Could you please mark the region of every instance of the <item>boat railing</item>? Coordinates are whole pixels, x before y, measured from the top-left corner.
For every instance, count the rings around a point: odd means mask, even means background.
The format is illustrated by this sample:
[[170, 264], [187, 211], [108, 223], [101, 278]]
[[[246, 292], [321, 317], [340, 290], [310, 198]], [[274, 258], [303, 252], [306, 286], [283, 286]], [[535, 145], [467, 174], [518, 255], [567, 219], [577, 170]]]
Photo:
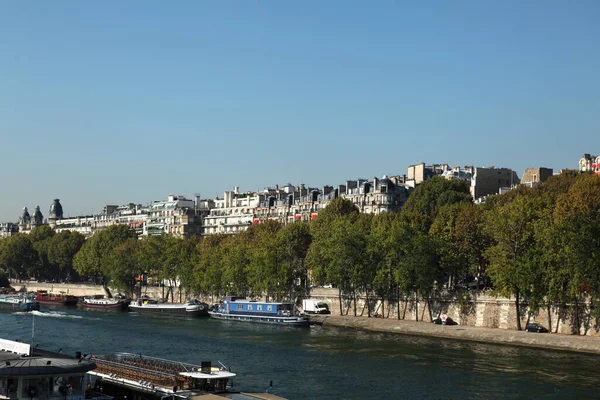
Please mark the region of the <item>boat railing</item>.
[[195, 369], [200, 368], [200, 366], [192, 364], [175, 361], [154, 357], [146, 356], [139, 353], [133, 353], [120, 352], [116, 353], [111, 353], [98, 358], [103, 359], [110, 361], [132, 361], [142, 363], [149, 366], [167, 366], [174, 367], [172, 366], [182, 367], [186, 371], [190, 371]]
[[177, 380], [174, 374], [142, 368], [131, 365], [104, 360], [95, 360], [97, 367], [95, 371], [96, 372], [107, 374], [114, 378], [123, 378], [138, 382], [148, 382], [156, 386], [170, 387], [178, 384]]
[[96, 372], [103, 373], [135, 381], [144, 381], [155, 385], [169, 387], [176, 385], [180, 386], [186, 379], [178, 374], [181, 372], [193, 370], [194, 366], [187, 364], [149, 357], [144, 357], [131, 354], [121, 354], [112, 359], [98, 358], [94, 359], [97, 366]]

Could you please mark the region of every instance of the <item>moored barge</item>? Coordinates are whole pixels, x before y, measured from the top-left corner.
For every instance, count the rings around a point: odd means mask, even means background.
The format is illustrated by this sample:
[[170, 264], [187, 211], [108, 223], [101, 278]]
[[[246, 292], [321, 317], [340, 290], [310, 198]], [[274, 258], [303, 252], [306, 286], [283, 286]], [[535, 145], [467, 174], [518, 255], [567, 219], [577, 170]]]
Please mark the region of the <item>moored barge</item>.
[[171, 315], [194, 317], [208, 316], [208, 304], [195, 300], [191, 300], [186, 303], [159, 303], [151, 300], [143, 299], [139, 299], [130, 303], [128, 307], [132, 311], [144, 314]]
[[8, 311], [22, 311], [20, 312], [36, 311], [40, 309], [40, 303], [35, 299], [23, 294], [5, 294], [0, 296], [0, 309]]
[[222, 303], [215, 305], [209, 313], [212, 318], [223, 320], [269, 324], [289, 326], [297, 326], [304, 327], [310, 324], [309, 316], [304, 314], [294, 314], [294, 305], [291, 303], [266, 302], [242, 299], [234, 297], [225, 297]]
[[58, 294], [50, 293], [45, 290], [38, 290], [36, 293], [36, 298], [41, 304], [48, 305], [60, 305], [73, 306], [77, 305], [79, 299], [75, 296], [63, 293], [62, 292]]

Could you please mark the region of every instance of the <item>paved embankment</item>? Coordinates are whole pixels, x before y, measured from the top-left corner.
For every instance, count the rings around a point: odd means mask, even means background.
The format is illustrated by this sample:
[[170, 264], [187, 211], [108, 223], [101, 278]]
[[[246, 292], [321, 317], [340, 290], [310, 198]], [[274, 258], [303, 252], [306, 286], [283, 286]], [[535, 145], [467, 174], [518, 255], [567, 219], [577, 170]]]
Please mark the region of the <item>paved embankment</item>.
[[383, 332], [397, 333], [411, 335], [436, 337], [499, 344], [534, 347], [548, 349], [571, 351], [600, 354], [600, 337], [567, 335], [547, 333], [529, 333], [522, 331], [454, 325], [445, 326], [424, 322], [405, 321], [392, 319], [373, 318], [346, 316], [324, 315], [311, 315], [311, 320], [324, 326], [337, 326]]

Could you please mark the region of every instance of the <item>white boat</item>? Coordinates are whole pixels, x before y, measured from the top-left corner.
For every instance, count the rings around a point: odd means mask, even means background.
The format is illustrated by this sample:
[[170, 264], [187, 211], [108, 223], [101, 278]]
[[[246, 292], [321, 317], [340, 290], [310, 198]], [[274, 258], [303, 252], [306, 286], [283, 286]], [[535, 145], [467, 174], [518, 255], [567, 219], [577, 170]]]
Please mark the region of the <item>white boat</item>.
[[136, 301], [132, 301], [129, 305], [130, 310], [135, 312], [152, 314], [167, 315], [201, 316], [208, 316], [208, 304], [195, 300], [191, 300], [186, 303], [160, 303], [147, 299], [140, 299]]
[[85, 307], [99, 309], [123, 309], [127, 308], [128, 302], [124, 300], [111, 298], [111, 299], [104, 298], [90, 297], [85, 297], [81, 303], [82, 306]]
[[40, 303], [36, 299], [23, 294], [4, 294], [0, 296], [0, 309], [10, 311], [32, 311], [40, 309]]

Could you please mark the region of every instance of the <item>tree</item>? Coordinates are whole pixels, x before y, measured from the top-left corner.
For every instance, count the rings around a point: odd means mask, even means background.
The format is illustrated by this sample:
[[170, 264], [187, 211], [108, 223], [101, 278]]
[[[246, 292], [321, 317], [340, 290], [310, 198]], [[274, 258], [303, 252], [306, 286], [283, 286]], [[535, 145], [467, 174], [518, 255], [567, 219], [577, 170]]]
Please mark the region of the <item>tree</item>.
[[160, 281], [167, 281], [170, 291], [171, 297], [171, 301], [174, 301], [174, 297], [173, 288], [177, 286], [178, 281], [181, 285], [189, 289], [193, 284], [188, 277], [191, 273], [193, 266], [192, 260], [193, 246], [193, 242], [188, 240], [168, 235], [161, 236], [163, 245], [160, 259], [162, 268], [159, 273], [159, 277]]
[[135, 282], [133, 278], [142, 275], [143, 269], [139, 264], [140, 258], [139, 254], [141, 249], [140, 242], [135, 238], [131, 237], [119, 244], [108, 253], [103, 261], [103, 272], [110, 282], [112, 286], [124, 292], [130, 297], [135, 291]]
[[495, 242], [485, 253], [489, 263], [488, 271], [497, 292], [506, 296], [515, 295], [515, 302], [517, 321], [517, 329], [522, 331], [520, 305], [522, 298], [531, 293], [531, 277], [534, 275], [536, 264], [532, 259], [532, 253], [535, 248], [534, 231], [534, 223], [537, 218], [535, 200], [525, 196], [518, 196], [511, 202], [500, 206], [488, 212], [486, 229]]
[[[403, 250], [399, 245], [402, 243], [402, 239], [394, 235], [397, 233], [396, 227], [403, 224], [398, 213], [382, 213], [377, 215], [373, 218], [368, 240], [368, 249], [370, 262], [373, 267], [373, 274], [374, 274], [372, 286], [376, 296], [381, 299], [382, 305], [382, 309], [385, 309], [385, 299], [387, 298], [389, 302], [394, 295], [399, 302], [400, 293], [394, 278], [398, 260]], [[400, 318], [399, 312], [397, 317]]]
[[[251, 286], [251, 282], [258, 286], [262, 285], [257, 272], [255, 272], [255, 276], [251, 279], [249, 275], [251, 274], [249, 266], [250, 260], [250, 251], [249, 237], [245, 232], [229, 237], [221, 242], [217, 254], [218, 262], [212, 266], [213, 270], [211, 271], [214, 275], [219, 269], [221, 278], [220, 286], [223, 292], [234, 295], [247, 296], [253, 296], [255, 288]], [[263, 294], [259, 289], [258, 294]]]
[[439, 209], [445, 205], [449, 205], [459, 203], [470, 203], [472, 200], [467, 182], [460, 180], [448, 180], [442, 177], [437, 176], [429, 179], [417, 186], [413, 193], [410, 196], [400, 212], [405, 222], [414, 229], [427, 233], [436, 218]]
[[[556, 206], [552, 213], [554, 224], [549, 224], [544, 232], [544, 240], [552, 245], [546, 246], [545, 261], [548, 266], [547, 283], [550, 300], [564, 304], [569, 300], [574, 306], [574, 324], [578, 334], [581, 326], [580, 309], [584, 303], [584, 299], [589, 299], [591, 311], [600, 317], [600, 312], [595, 306], [600, 300], [600, 272], [598, 268], [600, 264], [600, 254], [597, 250], [600, 246], [600, 177], [592, 174], [579, 174], [574, 180], [567, 176], [570, 186], [562, 185], [563, 190], [556, 196]], [[586, 325], [586, 330], [589, 326], [589, 319]]]
[[282, 254], [278, 246], [277, 235], [281, 228], [281, 223], [274, 221], [269, 221], [252, 226], [244, 233], [248, 241], [248, 258], [247, 271], [248, 283], [254, 294], [266, 293], [270, 296], [280, 299], [288, 294], [290, 289], [286, 282], [282, 281], [279, 272], [281, 268], [282, 258]]
[[356, 301], [356, 296], [359, 291], [364, 289], [373, 281], [367, 277], [369, 267], [367, 245], [368, 232], [371, 221], [358, 216], [354, 219], [342, 217], [331, 220], [329, 235], [325, 238], [320, 238], [323, 248], [322, 257], [325, 264], [325, 272], [326, 280], [338, 287], [341, 308], [342, 293], [347, 292], [352, 296], [355, 316], [357, 312]]
[[31, 274], [36, 270], [39, 259], [28, 234], [18, 233], [9, 238], [3, 239], [2, 253], [0, 255], [0, 266], [8, 273], [9, 279], [15, 278], [22, 279]]
[[[97, 233], [85, 242], [78, 253], [76, 254], [73, 262], [73, 266], [80, 275], [93, 276], [107, 276], [107, 268], [106, 259], [116, 247], [122, 244], [131, 238], [137, 238], [136, 232], [125, 225], [114, 225]], [[105, 285], [108, 282], [104, 281]]]
[[351, 202], [342, 198], [336, 198], [328, 203], [326, 207], [320, 211], [317, 217], [310, 225], [310, 232], [312, 237], [312, 241], [307, 254], [306, 263], [309, 273], [309, 281], [322, 285], [326, 283], [333, 283], [331, 282], [325, 282], [327, 278], [325, 254], [327, 250], [326, 242], [328, 241], [331, 228], [335, 221], [341, 218], [352, 220], [356, 219], [359, 214], [358, 208]]
[[430, 234], [438, 239], [441, 268], [445, 276], [449, 277], [449, 288], [453, 277], [477, 276], [479, 283], [483, 278], [487, 264], [484, 253], [491, 244], [491, 240], [485, 228], [485, 214], [482, 208], [472, 203], [460, 203], [441, 207], [430, 229]]
[[305, 261], [312, 239], [310, 232], [308, 223], [304, 222], [294, 222], [296, 223], [286, 225], [277, 232], [276, 239], [276, 247], [279, 251], [281, 261], [278, 273], [278, 279], [282, 282], [285, 287], [293, 288], [296, 282], [305, 289], [308, 281], [308, 273]]
[[42, 225], [31, 230], [29, 236], [33, 247], [37, 254], [38, 261], [32, 271], [30, 271], [30, 275], [35, 275], [36, 277], [51, 278], [58, 278], [58, 272], [56, 268], [48, 262], [48, 253], [51, 246], [51, 241], [55, 234], [54, 230], [48, 225]]
[[51, 238], [49, 247], [48, 248], [48, 261], [50, 265], [54, 266], [58, 273], [57, 279], [58, 278], [72, 279], [73, 269], [73, 258], [81, 248], [85, 242], [85, 237], [78, 232], [70, 231], [62, 231]]
[[222, 261], [224, 242], [232, 237], [220, 234], [205, 236], [200, 242], [196, 244], [196, 250], [194, 256], [194, 283], [193, 290], [199, 293], [210, 293], [219, 296], [222, 291], [222, 276], [223, 272]]

